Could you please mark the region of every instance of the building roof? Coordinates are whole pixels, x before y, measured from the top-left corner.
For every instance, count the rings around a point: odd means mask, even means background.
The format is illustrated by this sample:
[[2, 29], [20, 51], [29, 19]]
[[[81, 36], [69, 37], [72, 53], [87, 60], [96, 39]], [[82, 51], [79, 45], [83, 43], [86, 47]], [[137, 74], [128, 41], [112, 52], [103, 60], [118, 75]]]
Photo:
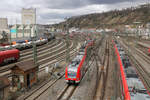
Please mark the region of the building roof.
[[14, 65], [16, 66], [13, 67], [18, 67], [20, 69], [24, 71], [27, 71], [37, 67], [34, 63], [33, 61], [23, 61], [25, 62], [20, 62]]
[[0, 90], [4, 88], [9, 86], [10, 84], [10, 80], [9, 82], [8, 78], [4, 77], [0, 77]]

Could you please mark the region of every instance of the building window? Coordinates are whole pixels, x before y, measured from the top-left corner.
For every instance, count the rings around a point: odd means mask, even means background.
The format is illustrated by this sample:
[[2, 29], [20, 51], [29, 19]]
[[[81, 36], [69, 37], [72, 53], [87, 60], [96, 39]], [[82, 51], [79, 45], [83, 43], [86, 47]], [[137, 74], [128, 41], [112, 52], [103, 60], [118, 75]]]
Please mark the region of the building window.
[[27, 25], [31, 24], [30, 21], [31, 20], [26, 20], [26, 24], [29, 24]]

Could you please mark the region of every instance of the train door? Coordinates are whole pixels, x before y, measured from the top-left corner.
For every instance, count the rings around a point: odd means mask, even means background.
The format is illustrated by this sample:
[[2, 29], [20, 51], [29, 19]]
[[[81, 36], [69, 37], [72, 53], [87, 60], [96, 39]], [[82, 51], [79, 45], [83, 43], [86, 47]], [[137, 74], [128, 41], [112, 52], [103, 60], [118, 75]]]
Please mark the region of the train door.
[[31, 86], [30, 85], [30, 74], [27, 74], [27, 87]]

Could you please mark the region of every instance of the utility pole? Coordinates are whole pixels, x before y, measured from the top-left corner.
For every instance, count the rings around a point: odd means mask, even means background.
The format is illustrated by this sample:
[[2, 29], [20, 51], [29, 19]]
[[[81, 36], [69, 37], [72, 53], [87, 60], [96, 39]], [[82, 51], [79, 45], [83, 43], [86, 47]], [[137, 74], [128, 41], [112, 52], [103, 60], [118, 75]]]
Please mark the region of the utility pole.
[[25, 26], [23, 24], [23, 29], [22, 34], [23, 32], [23, 38], [24, 36], [24, 30]]
[[69, 35], [69, 24], [67, 23], [67, 19], [66, 22], [66, 30], [67, 34], [66, 39], [66, 62], [70, 62], [70, 54], [69, 41], [70, 40]]
[[11, 27], [9, 31], [10, 31], [10, 33], [9, 40], [10, 38], [9, 42], [11, 43], [12, 42], [11, 39]]
[[32, 27], [30, 23], [29, 27], [30, 29], [30, 39], [31, 37], [31, 29]]
[[37, 32], [34, 24], [33, 28], [34, 26], [34, 33], [35, 37], [34, 35], [32, 44], [33, 48], [33, 52], [34, 64], [37, 65], [37, 51], [36, 42], [35, 44], [37, 37]]
[[16, 38], [18, 38], [18, 27], [16, 23]]
[[125, 32], [127, 40], [126, 38], [128, 46], [128, 55], [129, 53], [129, 37], [128, 32], [128, 28], [125, 24]]
[[16, 38], [18, 38], [18, 29], [17, 22], [17, 18], [16, 20]]

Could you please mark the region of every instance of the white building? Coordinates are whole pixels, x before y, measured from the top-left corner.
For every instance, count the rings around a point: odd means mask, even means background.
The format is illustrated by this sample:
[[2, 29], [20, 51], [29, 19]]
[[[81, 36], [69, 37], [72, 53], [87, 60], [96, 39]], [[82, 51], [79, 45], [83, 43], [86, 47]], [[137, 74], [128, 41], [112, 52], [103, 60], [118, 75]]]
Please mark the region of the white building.
[[7, 18], [0, 18], [0, 30], [7, 29], [8, 29], [8, 22]]
[[4, 31], [7, 35], [7, 39], [9, 37], [7, 33], [9, 33], [8, 25], [8, 21], [7, 18], [0, 18], [0, 42], [3, 37], [2, 35]]
[[20, 38], [27, 38], [34, 37], [37, 33], [37, 36], [42, 36], [45, 30], [44, 26], [40, 25], [37, 25], [36, 22], [36, 10], [35, 8], [31, 8], [27, 9], [23, 8], [22, 11], [22, 24], [13, 25], [10, 29], [11, 39]]
[[27, 9], [23, 8], [22, 11], [22, 24], [27, 25], [32, 24], [36, 24], [36, 9], [35, 8], [31, 8]]
[[10, 30], [12, 40], [14, 38], [28, 38], [33, 37], [37, 34], [38, 37], [41, 37], [45, 31], [45, 30], [44, 26], [40, 25], [15, 25], [11, 27]]

